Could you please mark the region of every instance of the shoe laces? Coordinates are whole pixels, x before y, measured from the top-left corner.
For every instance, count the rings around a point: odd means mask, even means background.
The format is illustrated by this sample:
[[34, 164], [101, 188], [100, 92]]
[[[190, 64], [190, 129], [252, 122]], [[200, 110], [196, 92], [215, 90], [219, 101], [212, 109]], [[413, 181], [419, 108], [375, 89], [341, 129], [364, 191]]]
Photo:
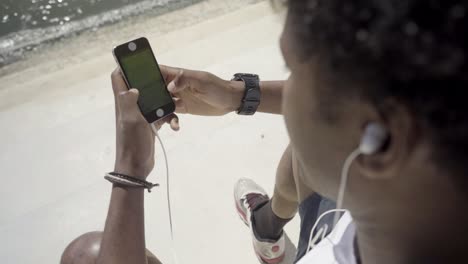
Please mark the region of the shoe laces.
[[259, 206], [264, 204], [269, 201], [269, 197], [266, 195], [258, 193], [249, 193], [244, 196], [243, 200], [247, 203], [249, 211], [250, 210], [254, 210]]

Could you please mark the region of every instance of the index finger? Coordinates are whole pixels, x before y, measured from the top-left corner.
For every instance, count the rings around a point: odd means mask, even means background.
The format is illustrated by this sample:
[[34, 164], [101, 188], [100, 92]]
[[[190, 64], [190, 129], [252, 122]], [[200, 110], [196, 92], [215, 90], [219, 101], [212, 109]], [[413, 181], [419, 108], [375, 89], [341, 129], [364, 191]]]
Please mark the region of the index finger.
[[161, 73], [162, 74], [164, 79], [167, 82], [165, 83], [169, 83], [176, 78], [181, 69], [168, 66], [164, 65], [159, 65]]
[[121, 71], [118, 68], [114, 70], [111, 75], [112, 85], [115, 97], [116, 96], [120, 94], [120, 93], [128, 91], [128, 88], [126, 83], [124, 79], [123, 78]]

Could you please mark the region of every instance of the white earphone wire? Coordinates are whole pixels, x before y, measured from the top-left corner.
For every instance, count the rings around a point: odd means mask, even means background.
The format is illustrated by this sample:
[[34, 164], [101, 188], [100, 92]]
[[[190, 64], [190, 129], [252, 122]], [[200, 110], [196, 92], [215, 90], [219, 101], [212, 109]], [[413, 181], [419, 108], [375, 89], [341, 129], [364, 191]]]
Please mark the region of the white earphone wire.
[[334, 212], [335, 214], [332, 228], [335, 228], [340, 217], [340, 212], [346, 212], [347, 210], [343, 209], [344, 197], [348, 179], [349, 177], [349, 171], [352, 164], [355, 160], [358, 157], [362, 154], [369, 155], [373, 154], [381, 148], [389, 137], [387, 130], [382, 126], [377, 123], [372, 123], [367, 126], [359, 147], [352, 152], [346, 159], [342, 167], [341, 176], [337, 199], [337, 204], [336, 208], [328, 211], [319, 216], [310, 233], [307, 251], [308, 252], [312, 249], [310, 244], [314, 244], [321, 236], [322, 241], [325, 237], [328, 229], [328, 225], [318, 231], [315, 238], [312, 237], [317, 225], [324, 216]]
[[322, 218], [331, 213], [334, 213], [333, 227], [334, 229], [340, 217], [340, 213], [346, 212], [348, 210], [342, 209], [343, 205], [344, 197], [345, 192], [349, 175], [349, 170], [353, 162], [358, 156], [362, 154], [361, 150], [358, 148], [351, 153], [346, 159], [343, 165], [338, 193], [337, 201], [337, 205], [336, 209], [329, 210], [319, 216], [311, 230], [309, 237], [308, 246], [306, 251], [307, 253], [313, 248], [316, 241], [320, 238], [322, 240], [326, 237], [328, 229], [328, 225], [318, 231], [316, 237], [313, 238], [313, 234], [319, 223]]
[[309, 237], [309, 241], [308, 246], [306, 252], [307, 254], [315, 245], [315, 243], [321, 235], [321, 239], [319, 240], [323, 240], [326, 237], [328, 229], [328, 225], [322, 232], [322, 229], [320, 229], [317, 233], [316, 237], [313, 238], [313, 236], [314, 232], [318, 225], [318, 224], [322, 218], [331, 213], [337, 213], [346, 212], [346, 210], [342, 209], [334, 209], [327, 211], [320, 215], [318, 219], [316, 221], [314, 225], [311, 230]]
[[153, 122], [152, 124], [151, 122], [151, 127], [153, 132], [158, 140], [161, 146], [161, 147], [165, 161], [166, 173], [166, 189], [167, 201], [168, 213], [170, 229], [171, 239], [172, 245], [171, 249], [173, 255], [174, 263], [177, 264], [179, 263], [176, 252], [175, 248], [175, 244], [173, 228], [173, 224], [172, 213], [170, 195], [170, 187], [169, 170], [168, 159], [165, 147], [162, 140], [159, 135], [156, 127]]
[[[340, 183], [337, 200], [337, 205], [336, 209], [340, 211], [343, 207], [343, 204], [345, 192], [349, 175], [349, 170], [354, 160], [362, 153], [360, 149], [359, 148], [355, 150], [346, 158], [346, 159], [341, 172], [341, 178]], [[340, 216], [339, 217], [339, 212], [335, 212], [334, 221], [333, 220], [334, 226], [336, 226]]]

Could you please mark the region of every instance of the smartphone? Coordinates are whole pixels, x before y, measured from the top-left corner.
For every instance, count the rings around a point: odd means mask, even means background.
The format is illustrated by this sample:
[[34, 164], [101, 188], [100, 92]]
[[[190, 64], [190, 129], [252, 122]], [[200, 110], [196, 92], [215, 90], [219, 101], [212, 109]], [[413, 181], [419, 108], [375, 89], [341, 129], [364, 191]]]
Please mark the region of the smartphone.
[[113, 49], [114, 57], [120, 68], [128, 87], [139, 89], [139, 94], [138, 105], [143, 115], [148, 122], [152, 123], [174, 112], [175, 110], [175, 105], [171, 95], [168, 90], [163, 76], [148, 40], [144, 37], [119, 45]]

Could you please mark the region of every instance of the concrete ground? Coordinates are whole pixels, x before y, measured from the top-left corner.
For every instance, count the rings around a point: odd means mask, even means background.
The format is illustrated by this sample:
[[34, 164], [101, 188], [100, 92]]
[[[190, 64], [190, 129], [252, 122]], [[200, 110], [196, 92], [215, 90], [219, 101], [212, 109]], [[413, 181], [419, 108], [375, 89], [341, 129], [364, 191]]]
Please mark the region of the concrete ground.
[[[0, 99], [0, 166], [2, 170], [2, 182], [0, 186], [0, 260], [4, 264], [41, 263], [58, 263], [62, 251], [71, 240], [85, 232], [103, 229], [111, 186], [103, 178], [104, 173], [113, 169], [115, 144], [113, 95], [110, 84], [110, 74], [115, 65], [110, 52], [81, 63], [67, 66], [48, 74], [31, 76], [18, 74], [1, 78]], [[175, 133], [166, 128], [160, 133], [168, 149], [175, 236], [175, 247], [180, 263], [258, 263], [253, 251], [248, 230], [236, 216], [231, 188], [239, 177], [253, 178], [272, 193], [277, 163], [289, 141], [282, 117], [264, 114], [246, 117], [233, 114], [222, 117], [200, 117], [188, 115], [181, 116], [181, 132]], [[278, 45], [283, 20], [282, 16], [274, 12], [267, 1], [256, 4], [162, 35], [147, 33], [160, 64], [210, 71], [226, 79], [236, 72], [256, 72], [264, 79], [285, 79], [287, 75]], [[158, 145], [156, 168], [148, 180], [161, 183], [161, 187], [146, 196], [146, 223], [147, 247], [165, 263], [173, 263], [169, 230], [164, 162]], [[298, 218], [287, 226], [286, 231], [294, 244], [298, 240]], [[295, 250], [291, 248], [286, 263], [290, 263]]]

